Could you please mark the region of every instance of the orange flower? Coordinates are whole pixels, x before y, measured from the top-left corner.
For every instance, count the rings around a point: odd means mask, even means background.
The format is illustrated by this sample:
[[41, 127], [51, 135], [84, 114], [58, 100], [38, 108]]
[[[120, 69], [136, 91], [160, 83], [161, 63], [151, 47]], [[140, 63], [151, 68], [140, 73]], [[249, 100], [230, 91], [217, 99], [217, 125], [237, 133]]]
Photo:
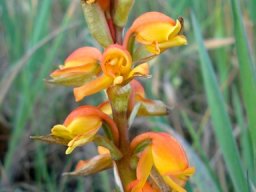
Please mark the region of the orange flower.
[[49, 82], [60, 84], [68, 86], [80, 86], [84, 84], [84, 83], [100, 72], [100, 67], [99, 63], [102, 55], [98, 49], [91, 47], [83, 47], [76, 50], [72, 53], [70, 55], [65, 61], [63, 67], [61, 64], [60, 69], [55, 70], [50, 76], [53, 78]]
[[71, 112], [65, 120], [64, 124], [63, 125], [59, 124], [54, 126], [51, 130], [51, 135], [68, 141], [66, 153], [66, 154], [70, 154], [75, 148], [79, 146], [84, 145], [94, 139], [94, 137], [100, 128], [102, 124], [103, 120], [104, 121], [108, 124], [114, 139], [114, 142], [117, 143], [118, 141], [118, 131], [116, 126], [114, 122], [111, 118], [96, 107], [90, 106], [82, 106]]
[[188, 159], [187, 158], [185, 152], [181, 146], [176, 140], [175, 138], [165, 133], [160, 133], [148, 132], [138, 136], [132, 141], [131, 146], [133, 150], [142, 142], [148, 140], [152, 142], [145, 147], [143, 151], [140, 154], [136, 172], [137, 178], [138, 183], [133, 187], [132, 192], [140, 192], [147, 180], [150, 175], [151, 170], [153, 166], [154, 166], [166, 184], [173, 190], [179, 192], [183, 192], [187, 191], [183, 188], [189, 176], [191, 176], [195, 171], [193, 167], [189, 167]]
[[157, 12], [147, 12], [137, 18], [129, 29], [125, 37], [124, 46], [128, 48], [129, 40], [132, 36], [135, 36], [136, 40], [140, 43], [146, 46], [149, 52], [155, 54], [159, 54], [168, 48], [184, 45], [187, 43], [185, 36], [181, 35], [182, 27], [182, 21], [180, 20], [175, 21], [169, 17], [161, 13]]
[[91, 81], [86, 83], [82, 86], [74, 89], [74, 94], [77, 102], [82, 99], [86, 96], [97, 93], [102, 90], [114, 85], [125, 85], [135, 77], [138, 76], [147, 76], [149, 72], [149, 68], [147, 63], [141, 64], [133, 68], [132, 63], [132, 59], [130, 53], [120, 45], [115, 44], [110, 46], [104, 51], [103, 56], [101, 62], [102, 75]]

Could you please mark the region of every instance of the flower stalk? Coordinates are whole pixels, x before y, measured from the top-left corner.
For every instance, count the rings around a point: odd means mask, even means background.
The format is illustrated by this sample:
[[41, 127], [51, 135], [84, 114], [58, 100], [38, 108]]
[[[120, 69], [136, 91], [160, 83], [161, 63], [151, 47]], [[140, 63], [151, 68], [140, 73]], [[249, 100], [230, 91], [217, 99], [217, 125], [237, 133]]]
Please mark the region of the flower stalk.
[[[167, 191], [184, 192], [185, 183], [194, 172], [194, 168], [190, 166], [185, 152], [182, 147], [173, 136], [163, 133], [147, 132], [136, 136], [132, 141], [129, 137], [129, 128], [136, 116], [159, 116], [168, 114], [168, 108], [162, 101], [147, 99], [143, 85], [134, 78], [151, 78], [148, 62], [169, 48], [186, 44], [186, 38], [181, 34], [183, 29], [183, 20], [174, 20], [160, 12], [152, 12], [146, 13], [136, 19], [130, 28], [123, 34], [125, 25], [134, 0], [82, 0], [82, 7], [89, 30], [97, 42], [104, 48], [102, 52], [93, 47], [83, 47], [76, 50], [69, 56], [61, 66], [50, 75], [52, 79], [47, 82], [55, 84], [74, 87], [73, 92], [77, 103], [88, 96], [105, 90], [109, 99], [96, 106], [80, 106], [69, 114], [63, 124], [54, 125], [49, 135], [30, 137], [33, 139], [67, 146], [66, 155], [70, 154], [76, 149], [92, 142], [98, 146], [99, 154], [91, 159], [78, 162], [75, 170], [64, 175], [85, 176], [99, 172], [112, 167], [116, 168], [124, 191], [130, 192], [155, 191]], [[103, 134], [99, 131], [102, 127], [104, 131]]]

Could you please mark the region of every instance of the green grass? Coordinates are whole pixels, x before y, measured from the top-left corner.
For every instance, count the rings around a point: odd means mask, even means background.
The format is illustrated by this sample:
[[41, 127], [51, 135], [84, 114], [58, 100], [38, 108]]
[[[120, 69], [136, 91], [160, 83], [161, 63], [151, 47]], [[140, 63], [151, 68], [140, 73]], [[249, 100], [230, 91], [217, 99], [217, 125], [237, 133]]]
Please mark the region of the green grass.
[[[161, 1], [140, 0], [136, 1], [129, 20], [129, 25], [139, 15], [147, 11], [161, 11], [175, 19], [179, 16], [185, 17], [184, 32], [188, 39], [189, 44], [183, 47], [171, 49], [152, 62], [152, 79], [144, 81], [148, 98], [162, 99], [169, 105], [176, 104], [169, 116], [142, 120], [150, 122], [155, 130], [168, 130], [171, 126], [186, 142], [185, 147], [188, 151], [191, 164], [196, 166], [197, 173], [191, 180], [188, 186], [188, 191], [204, 191], [204, 187], [209, 187], [209, 191], [227, 191], [246, 192], [251, 190], [256, 183], [256, 128], [256, 81], [255, 56], [256, 30], [255, 0], [241, 1], [237, 0], [227, 1], [223, 0], [211, 1], [200, 0], [196, 1], [184, 0], [177, 1], [173, 0]], [[66, 191], [70, 190], [83, 191], [89, 190], [102, 191], [111, 191], [113, 184], [112, 175], [107, 171], [92, 177], [80, 178], [73, 178], [61, 177], [61, 173], [72, 169], [77, 161], [82, 158], [86, 159], [93, 155], [94, 147], [86, 147], [86, 153], [82, 150], [76, 150], [75, 155], [65, 156], [63, 147], [37, 143], [28, 139], [30, 135], [49, 133], [51, 126], [57, 123], [61, 123], [68, 113], [78, 105], [73, 99], [71, 89], [56, 87], [46, 84], [44, 80], [48, 78], [48, 74], [65, 60], [70, 52], [79, 47], [87, 45], [98, 46], [88, 33], [81, 9], [78, 1], [57, 0], [31, 1], [21, 1], [17, 2], [5, 0], [0, 2], [0, 99], [0, 134], [6, 129], [10, 131], [10, 135], [4, 135], [0, 137], [0, 150], [5, 141], [8, 141], [8, 149], [1, 158], [1, 171], [5, 177], [0, 177], [0, 189], [5, 189], [27, 191], [31, 187], [38, 191]], [[232, 36], [235, 42], [221, 47], [216, 40], [224, 39]], [[204, 41], [210, 40], [218, 45], [211, 49], [204, 45]], [[97, 102], [94, 97], [90, 97], [85, 102]], [[99, 180], [102, 185], [98, 186]]]

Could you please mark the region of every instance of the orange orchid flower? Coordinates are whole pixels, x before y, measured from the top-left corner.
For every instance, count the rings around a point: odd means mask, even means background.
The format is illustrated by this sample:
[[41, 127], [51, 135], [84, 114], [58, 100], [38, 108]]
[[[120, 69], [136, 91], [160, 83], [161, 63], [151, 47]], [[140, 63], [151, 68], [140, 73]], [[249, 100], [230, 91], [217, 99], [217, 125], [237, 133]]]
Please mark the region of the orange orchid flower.
[[100, 67], [99, 63], [102, 55], [98, 49], [91, 47], [83, 47], [76, 50], [65, 60], [64, 65], [61, 65], [60, 68], [51, 73], [52, 80], [48, 81], [50, 82], [64, 85], [69, 86], [80, 86], [82, 85], [87, 81], [100, 72]]
[[77, 102], [82, 99], [86, 96], [97, 93], [102, 90], [114, 85], [125, 85], [135, 77], [138, 76], [147, 76], [149, 72], [149, 67], [147, 63], [141, 64], [133, 68], [132, 63], [132, 59], [130, 53], [123, 47], [119, 45], [115, 44], [110, 46], [104, 51], [101, 62], [101, 68], [103, 73], [95, 79], [86, 83], [82, 86], [74, 89], [74, 94]]
[[118, 131], [116, 126], [114, 122], [111, 118], [96, 107], [90, 106], [82, 106], [71, 112], [65, 120], [63, 124], [59, 124], [54, 126], [51, 130], [51, 135], [68, 141], [66, 154], [70, 154], [76, 147], [83, 145], [93, 140], [96, 134], [101, 127], [103, 120], [108, 124], [114, 139], [114, 142], [117, 143], [118, 141]]
[[169, 17], [159, 12], [148, 12], [143, 14], [137, 18], [129, 29], [125, 37], [124, 44], [125, 47], [128, 47], [129, 39], [133, 36], [135, 36], [137, 42], [141, 43], [141, 44], [145, 45], [149, 52], [155, 54], [159, 54], [167, 49], [175, 46], [179, 46], [187, 44], [187, 40], [184, 36], [180, 34], [182, 30], [182, 21], [180, 20], [175, 21]]
[[131, 144], [131, 149], [133, 150], [142, 142], [148, 140], [152, 142], [145, 147], [139, 156], [139, 160], [136, 171], [137, 179], [138, 183], [133, 187], [132, 192], [141, 192], [150, 174], [152, 167], [154, 166], [166, 184], [173, 190], [177, 192], [184, 192], [186, 191], [183, 187], [185, 184], [189, 176], [190, 176], [194, 173], [195, 169], [189, 166], [188, 160], [186, 154], [184, 150], [175, 138], [166, 133], [160, 133], [148, 132], [138, 136], [134, 138]]

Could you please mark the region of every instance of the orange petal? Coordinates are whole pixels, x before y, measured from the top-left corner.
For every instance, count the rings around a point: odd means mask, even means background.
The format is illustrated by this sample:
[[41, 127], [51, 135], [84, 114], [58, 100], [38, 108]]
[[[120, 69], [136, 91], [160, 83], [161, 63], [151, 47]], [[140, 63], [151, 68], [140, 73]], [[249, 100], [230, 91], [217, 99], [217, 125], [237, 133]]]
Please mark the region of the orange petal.
[[89, 82], [84, 84], [84, 85], [80, 87], [74, 88], [74, 95], [77, 102], [81, 100], [85, 97], [96, 93], [102, 90], [107, 88], [112, 84], [113, 80], [114, 79], [110, 77], [105, 75], [101, 75], [101, 76]]
[[147, 12], [138, 17], [134, 22], [127, 32], [124, 41], [124, 47], [128, 47], [127, 46], [129, 39], [132, 34], [133, 33], [139, 30], [147, 25], [154, 23], [168, 23], [172, 25], [175, 25], [175, 21], [169, 17], [159, 12]]
[[51, 129], [51, 133], [54, 137], [55, 136], [69, 140], [73, 139], [72, 138], [72, 136], [71, 132], [66, 126], [62, 125], [56, 125]]
[[68, 147], [65, 153], [66, 154], [70, 154], [76, 147], [84, 145], [92, 141], [94, 138], [99, 129], [98, 127], [97, 129], [93, 129], [88, 132], [83, 134], [84, 135], [78, 135], [73, 138], [68, 144]]
[[83, 117], [78, 117], [73, 120], [69, 125], [68, 124], [67, 130], [68, 128], [73, 136], [80, 135], [84, 134], [91, 131], [92, 130], [98, 129], [102, 124], [102, 119], [101, 121], [100, 117], [94, 116], [81, 116]]
[[67, 118], [65, 120], [64, 125], [67, 126], [75, 119], [80, 117], [84, 117], [93, 116], [98, 117], [103, 120], [108, 124], [114, 139], [114, 140], [117, 144], [119, 135], [118, 130], [115, 123], [112, 118], [107, 115], [98, 108], [93, 106], [80, 106], [69, 114]]
[[151, 150], [152, 150], [150, 146], [149, 146], [145, 148], [140, 157], [139, 160], [136, 171], [136, 175], [139, 182], [137, 184], [132, 190], [132, 192], [139, 192], [144, 186], [150, 174], [153, 164], [153, 162]]
[[156, 134], [154, 139], [152, 141], [152, 153], [154, 161], [154, 165], [155, 165], [160, 174], [164, 174], [172, 172], [177, 172], [186, 170], [187, 167], [188, 169], [188, 160], [185, 151], [175, 138], [165, 133], [160, 133], [162, 134]]
[[112, 115], [112, 109], [109, 101], [106, 101], [104, 102], [99, 105], [98, 106], [99, 109], [103, 112], [108, 115]]
[[107, 148], [100, 146], [98, 146], [97, 149], [98, 149], [98, 153], [102, 155], [105, 154], [110, 154], [110, 152]]
[[90, 63], [95, 63], [100, 60], [102, 55], [101, 54], [99, 50], [93, 47], [84, 47], [80, 48], [71, 53], [67, 59], [66, 58], [64, 68], [78, 66], [84, 65]]
[[100, 72], [100, 65], [96, 63], [92, 64], [89, 64], [82, 66], [67, 68], [59, 69], [54, 71], [51, 75], [52, 79], [47, 81], [50, 83], [58, 84], [66, 86], [73, 86], [78, 87], [76, 86], [81, 86], [85, 83], [89, 81], [96, 75]]
[[99, 70], [99, 64], [97, 63], [89, 63], [84, 65], [78, 66], [70, 67], [58, 69], [52, 72], [50, 75], [52, 78], [65, 75], [71, 73], [75, 74], [79, 74], [83, 73], [81, 74], [87, 73], [85, 74], [90, 74], [97, 70], [98, 72]]

